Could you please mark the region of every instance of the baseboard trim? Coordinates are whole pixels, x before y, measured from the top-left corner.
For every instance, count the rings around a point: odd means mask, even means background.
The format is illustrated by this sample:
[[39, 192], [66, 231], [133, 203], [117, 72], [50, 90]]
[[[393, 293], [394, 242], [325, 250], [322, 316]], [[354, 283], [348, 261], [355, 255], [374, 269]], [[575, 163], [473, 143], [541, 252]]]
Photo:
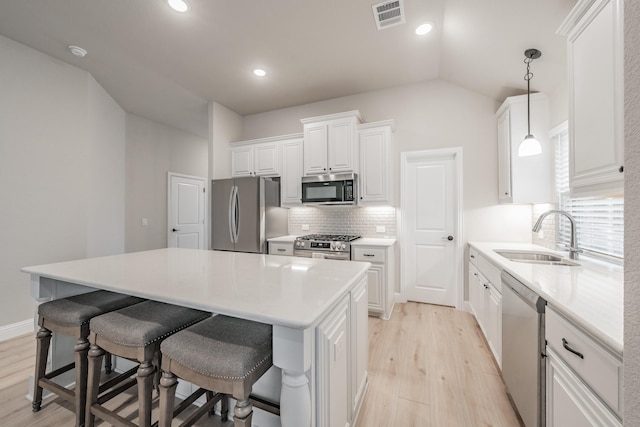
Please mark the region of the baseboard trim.
[[0, 326], [0, 342], [1, 342], [23, 335], [34, 332], [34, 326], [33, 319], [28, 319], [23, 321], [7, 325]]

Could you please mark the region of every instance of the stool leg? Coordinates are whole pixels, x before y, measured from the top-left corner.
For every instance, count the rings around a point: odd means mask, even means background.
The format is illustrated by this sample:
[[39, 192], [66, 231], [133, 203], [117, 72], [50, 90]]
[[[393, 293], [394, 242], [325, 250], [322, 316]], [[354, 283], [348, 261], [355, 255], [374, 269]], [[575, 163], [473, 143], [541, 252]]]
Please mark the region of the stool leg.
[[86, 337], [78, 338], [77, 344], [74, 346], [75, 368], [75, 400], [76, 422], [77, 427], [83, 426], [85, 421], [85, 415], [87, 388], [88, 362], [87, 355], [90, 345]]
[[93, 404], [97, 403], [98, 393], [100, 380], [100, 376], [102, 365], [102, 361], [105, 351], [96, 345], [91, 345], [88, 355], [87, 393], [86, 402], [85, 427], [93, 427], [95, 423], [95, 416], [92, 414], [91, 409]]
[[148, 359], [140, 363], [137, 373], [138, 392], [139, 414], [139, 427], [151, 427], [151, 409], [154, 372], [155, 370], [153, 364]]
[[51, 337], [51, 331], [43, 327], [42, 326], [36, 335], [36, 341], [37, 345], [36, 352], [36, 357], [34, 381], [34, 392], [32, 406], [32, 411], [36, 412], [40, 410], [42, 401], [43, 388], [39, 384], [40, 379], [45, 376]]
[[221, 417], [223, 422], [225, 422], [228, 420], [229, 404], [229, 396], [225, 394], [222, 398], [221, 401]]
[[159, 422], [158, 427], [171, 427], [175, 398], [175, 394], [178, 382], [176, 377], [170, 372], [164, 372], [163, 370], [159, 386]]
[[106, 352], [105, 355], [105, 373], [107, 374], [111, 374], [113, 370], [112, 367], [112, 356], [110, 353]]
[[248, 398], [244, 400], [238, 400], [234, 409], [234, 427], [252, 427], [252, 405]]

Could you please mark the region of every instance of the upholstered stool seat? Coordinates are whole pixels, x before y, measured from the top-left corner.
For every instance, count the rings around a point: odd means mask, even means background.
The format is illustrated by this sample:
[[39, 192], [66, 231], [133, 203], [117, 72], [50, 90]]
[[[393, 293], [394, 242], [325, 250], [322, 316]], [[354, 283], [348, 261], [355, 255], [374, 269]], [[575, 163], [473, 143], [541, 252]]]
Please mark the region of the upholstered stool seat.
[[[36, 358], [34, 382], [33, 411], [39, 411], [41, 407], [43, 390], [46, 389], [75, 404], [77, 426], [84, 425], [86, 400], [87, 370], [87, 354], [89, 347], [88, 337], [90, 321], [96, 316], [142, 302], [143, 299], [107, 291], [95, 291], [43, 303], [38, 308], [38, 322], [40, 329], [36, 335], [37, 341]], [[52, 332], [75, 337], [77, 341], [74, 350], [74, 362], [47, 374], [46, 369]], [[70, 390], [52, 381], [51, 379], [75, 368], [75, 388]], [[106, 371], [111, 371], [111, 357], [107, 357]]]
[[[89, 366], [86, 415], [86, 425], [90, 427], [94, 425], [96, 416], [116, 426], [132, 426], [131, 422], [104, 407], [103, 403], [138, 382], [138, 412], [139, 426], [147, 427], [151, 425], [151, 405], [153, 384], [154, 364], [158, 366], [160, 346], [162, 340], [178, 331], [210, 317], [212, 313], [154, 301], [146, 301], [135, 306], [111, 312], [94, 318], [91, 323], [89, 340], [91, 344], [89, 355]], [[99, 395], [98, 386], [100, 368], [105, 351], [115, 355], [139, 362], [136, 378], [103, 395]]]
[[[163, 373], [160, 382], [160, 414], [159, 427], [170, 427], [172, 418], [178, 413], [173, 408], [178, 377], [197, 385], [203, 390], [214, 391], [220, 394], [231, 395], [237, 400], [234, 412], [234, 426], [251, 426], [252, 406], [250, 396], [253, 384], [272, 366], [272, 326], [246, 320], [221, 315], [217, 315], [177, 333], [166, 339], [161, 345], [162, 361], [161, 365]], [[262, 401], [260, 407], [274, 413], [279, 414], [279, 407]], [[207, 409], [205, 404], [192, 418], [185, 421], [182, 425], [191, 425], [193, 418], [203, 415]], [[223, 419], [226, 416], [223, 409]]]

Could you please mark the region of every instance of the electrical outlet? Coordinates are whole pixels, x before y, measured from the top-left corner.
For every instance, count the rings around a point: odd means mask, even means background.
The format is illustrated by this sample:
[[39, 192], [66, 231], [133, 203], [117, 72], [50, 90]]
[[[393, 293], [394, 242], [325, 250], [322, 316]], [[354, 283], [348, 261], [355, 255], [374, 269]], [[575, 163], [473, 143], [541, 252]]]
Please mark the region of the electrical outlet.
[[302, 224], [302, 227], [301, 227], [303, 231], [309, 231], [309, 229], [310, 229], [308, 224]]
[[384, 233], [386, 231], [386, 227], [384, 226], [376, 226], [376, 232], [379, 233]]

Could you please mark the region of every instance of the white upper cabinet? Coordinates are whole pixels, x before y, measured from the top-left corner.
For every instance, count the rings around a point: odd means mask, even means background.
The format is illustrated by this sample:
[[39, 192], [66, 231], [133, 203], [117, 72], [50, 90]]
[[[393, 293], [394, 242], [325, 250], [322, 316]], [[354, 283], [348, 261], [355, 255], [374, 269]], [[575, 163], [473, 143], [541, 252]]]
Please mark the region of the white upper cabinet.
[[304, 173], [308, 175], [329, 174], [347, 172], [357, 172], [357, 125], [363, 121], [358, 110], [325, 116], [315, 117], [300, 120], [304, 126]]
[[394, 205], [393, 188], [393, 176], [392, 167], [393, 161], [392, 136], [394, 128], [394, 120], [388, 120], [380, 122], [368, 123], [359, 126], [359, 142], [360, 172], [358, 177], [359, 193], [359, 205]]
[[301, 181], [303, 174], [303, 139], [301, 137], [288, 140], [282, 142], [282, 164], [281, 187], [281, 202], [282, 206], [291, 206], [300, 205], [302, 196]]
[[518, 157], [518, 146], [527, 134], [527, 95], [508, 97], [497, 112], [498, 164], [498, 192], [500, 203], [543, 203], [552, 201], [551, 191], [552, 165], [552, 147], [549, 142], [548, 131], [548, 99], [543, 93], [535, 93], [530, 95], [531, 121], [531, 132], [542, 145], [542, 154], [525, 157]]
[[247, 176], [279, 176], [281, 172], [280, 167], [280, 145], [279, 141], [274, 141], [260, 142], [261, 140], [245, 141], [246, 142], [233, 143], [231, 150], [232, 172], [232, 177]]
[[572, 196], [579, 197], [623, 194], [623, 170], [624, 145], [623, 124], [623, 0], [580, 0], [558, 30], [559, 35], [567, 35], [569, 99], [570, 182]]

